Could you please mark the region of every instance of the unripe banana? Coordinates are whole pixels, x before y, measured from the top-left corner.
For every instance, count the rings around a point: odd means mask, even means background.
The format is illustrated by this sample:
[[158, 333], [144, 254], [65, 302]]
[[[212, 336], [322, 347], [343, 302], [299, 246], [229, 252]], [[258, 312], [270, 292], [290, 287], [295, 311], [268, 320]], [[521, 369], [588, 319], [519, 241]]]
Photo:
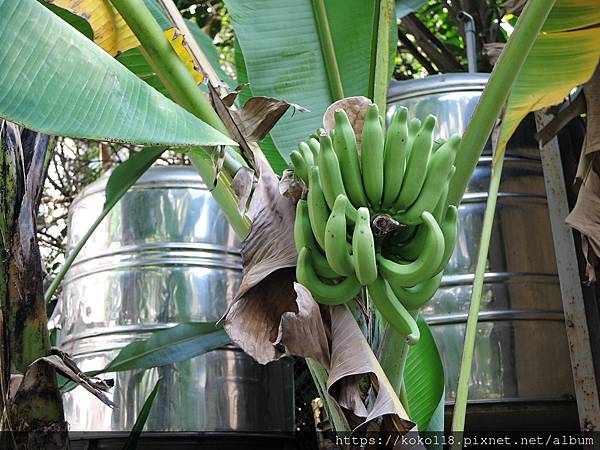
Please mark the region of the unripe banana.
[[442, 282], [443, 271], [441, 271], [431, 278], [413, 287], [407, 288], [393, 285], [391, 282], [389, 284], [393, 292], [406, 309], [410, 311], [415, 311], [420, 308], [433, 297]]
[[309, 168], [315, 165], [315, 162], [312, 151], [310, 149], [307, 143], [303, 142], [302, 142], [298, 144], [298, 150], [303, 157], [307, 167], [307, 174], [308, 172], [308, 168]]
[[412, 262], [405, 264], [396, 263], [380, 255], [377, 256], [377, 260], [381, 273], [388, 281], [396, 286], [405, 287], [412, 287], [428, 279], [437, 272], [443, 256], [444, 250], [444, 237], [439, 226], [433, 217], [429, 212], [423, 212], [422, 216], [424, 225], [427, 227], [427, 236], [421, 254]]
[[381, 277], [377, 277], [376, 280], [367, 287], [368, 292], [376, 308], [387, 322], [401, 335], [405, 337], [406, 342], [410, 345], [416, 344], [420, 338], [420, 332], [416, 322], [412, 315], [406, 309], [396, 297], [387, 282]]
[[408, 123], [408, 129], [407, 150], [408, 154], [407, 159], [413, 147], [413, 143], [416, 136], [421, 128], [421, 123], [420, 119], [416, 118], [411, 118]]
[[421, 218], [422, 211], [432, 211], [435, 207], [445, 186], [449, 181], [449, 176], [452, 170], [457, 148], [460, 142], [460, 137], [454, 134], [432, 157], [427, 169], [425, 180], [416, 200], [407, 210], [393, 217], [401, 223], [412, 225], [420, 224]]
[[314, 138], [310, 138], [308, 141], [308, 145], [313, 155], [313, 159], [315, 163], [316, 164], [318, 160], [318, 156], [320, 152], [320, 144], [318, 140]]
[[432, 148], [433, 138], [433, 131], [436, 121], [435, 116], [429, 115], [425, 120], [421, 128], [415, 137], [412, 146], [407, 163], [406, 170], [399, 195], [394, 204], [395, 210], [404, 210], [411, 206], [418, 196], [424, 181], [427, 171], [427, 167]]
[[296, 269], [296, 277], [299, 282], [310, 291], [314, 299], [320, 303], [330, 305], [338, 305], [346, 303], [351, 300], [359, 293], [361, 286], [357, 279], [353, 276], [345, 278], [339, 284], [327, 284], [320, 280], [316, 273], [312, 264], [312, 260], [310, 251], [306, 246], [299, 251]]
[[357, 145], [355, 134], [345, 111], [340, 109], [334, 112], [335, 126], [336, 133], [332, 140], [334, 149], [337, 156], [344, 184], [348, 198], [355, 207], [367, 206], [368, 201], [364, 191]]
[[442, 221], [440, 226], [444, 239], [444, 250], [441, 262], [438, 267], [438, 271], [443, 271], [446, 267], [454, 251], [457, 235], [457, 229], [458, 211], [456, 207], [450, 204], [447, 209], [444, 220]]
[[[412, 239], [402, 245], [390, 248], [390, 251], [394, 252], [396, 256], [398, 256], [407, 260], [414, 261], [422, 253], [428, 233], [428, 228], [424, 225], [420, 225], [414, 228], [417, 230]], [[439, 200], [431, 214], [433, 216], [437, 223], [441, 225], [447, 209], [447, 204], [446, 204], [448, 193], [449, 185], [447, 182], [443, 188]]]
[[325, 252], [328, 263], [335, 272], [342, 276], [354, 276], [354, 268], [352, 256], [350, 252], [346, 234], [346, 211], [348, 200], [343, 194], [339, 194], [335, 202], [334, 206], [327, 222], [325, 233]]
[[393, 116], [388, 129], [385, 142], [384, 159], [384, 183], [382, 203], [382, 207], [386, 208], [393, 204], [400, 191], [405, 169], [407, 157], [407, 148], [408, 132], [407, 119], [408, 111], [405, 107], [400, 107]]
[[354, 266], [356, 275], [361, 285], [365, 286], [374, 282], [377, 277], [377, 265], [375, 251], [374, 238], [371, 229], [369, 210], [365, 207], [358, 208], [357, 218], [352, 239], [352, 245]]
[[315, 140], [320, 141], [320, 137], [327, 132], [325, 130], [324, 128], [317, 128], [315, 132], [310, 135], [310, 138], [314, 138]]
[[311, 252], [312, 260], [314, 268], [319, 277], [332, 279], [340, 277], [331, 267], [328, 263], [325, 257], [319, 250], [313, 234], [310, 222], [308, 207], [306, 200], [299, 200], [296, 209], [296, 215], [294, 223], [294, 235], [296, 250], [299, 252], [303, 247], [307, 247]]
[[302, 180], [308, 185], [308, 168], [304, 159], [304, 158], [300, 152], [296, 150], [291, 152], [290, 156], [293, 166], [295, 175]]
[[369, 105], [366, 115], [362, 132], [362, 150], [361, 154], [363, 183], [366, 195], [373, 209], [379, 209], [383, 192], [384, 178], [384, 148], [385, 142], [383, 130], [381, 124], [377, 104]]
[[[346, 197], [346, 193], [338, 160], [332, 145], [330, 137], [322, 134], [320, 144], [320, 151], [318, 160], [319, 176], [324, 196], [330, 209], [333, 209], [334, 204], [338, 195], [342, 194]], [[354, 223], [356, 219], [356, 210], [348, 201], [346, 211], [349, 222]]]
[[324, 251], [325, 245], [324, 241], [326, 224], [329, 217], [330, 212], [323, 193], [320, 182], [319, 169], [316, 165], [309, 169], [309, 186], [307, 198], [308, 209], [311, 227], [315, 238], [318, 244]]

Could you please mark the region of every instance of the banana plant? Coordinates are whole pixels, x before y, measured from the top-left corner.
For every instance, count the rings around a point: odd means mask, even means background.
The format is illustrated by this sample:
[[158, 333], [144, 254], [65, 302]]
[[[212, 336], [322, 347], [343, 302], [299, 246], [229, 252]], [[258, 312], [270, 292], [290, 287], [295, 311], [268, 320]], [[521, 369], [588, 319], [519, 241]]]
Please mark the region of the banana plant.
[[[55, 1], [53, 5], [31, 0], [0, 0], [0, 37], [11, 44], [0, 47], [0, 118], [47, 134], [154, 146], [112, 176], [104, 215], [160, 153], [162, 148], [173, 147], [187, 152], [207, 185], [217, 184], [213, 194], [240, 237], [247, 237], [251, 227], [247, 216], [240, 213], [230, 182], [240, 165], [254, 165], [260, 176], [254, 195], [273, 192], [276, 178], [271, 172], [283, 170], [294, 147], [321, 126], [321, 119], [330, 103], [351, 96], [369, 96], [383, 112], [395, 40], [394, 2], [390, 1], [322, 1], [263, 0], [252, 2], [226, 0], [236, 33], [238, 76], [248, 78], [252, 95], [276, 97], [308, 107], [311, 112], [284, 118], [261, 144], [270, 166], [262, 160], [260, 150], [244, 159], [233, 148], [247, 144], [234, 137], [224, 120], [233, 116], [228, 111], [214, 109], [197, 83], [198, 77], [189, 63], [189, 55], [173, 46], [172, 17], [155, 0], [90, 0], [86, 2]], [[374, 373], [380, 388], [371, 413], [385, 415], [402, 413], [399, 427], [409, 430], [407, 408], [422, 430], [439, 429], [443, 402], [443, 372], [436, 347], [423, 321], [416, 330], [423, 340], [401, 356], [394, 346], [394, 333], [381, 333], [381, 339], [391, 336], [376, 359], [367, 341], [352, 333], [352, 340], [336, 340], [336, 347], [318, 357], [312, 371], [327, 401], [347, 375], [336, 372], [343, 361], [344, 344], [354, 343], [369, 364], [352, 368], [352, 375]], [[462, 142], [449, 195], [451, 205], [458, 205], [476, 161], [554, 2], [541, 0], [525, 10], [491, 78]], [[46, 322], [37, 316], [41, 323], [24, 339], [35, 351], [24, 359], [22, 348], [11, 348], [14, 360], [24, 360], [19, 369], [27, 371], [27, 362], [50, 351], [42, 333]], [[361, 332], [342, 306], [331, 308], [332, 335], [341, 336], [350, 329]], [[19, 411], [24, 423], [54, 423], [60, 421], [60, 404], [53, 417], [40, 417], [41, 412], [25, 404]], [[100, 34], [95, 17], [76, 9], [82, 5], [103, 11], [114, 28], [108, 36]], [[230, 146], [222, 172], [215, 167], [215, 146]], [[341, 429], [349, 427], [334, 398], [328, 406]], [[303, 306], [310, 309], [309, 293], [298, 284], [293, 287]], [[10, 248], [11, 228], [1, 222], [4, 252]], [[380, 406], [386, 395], [395, 408], [390, 411]], [[13, 312], [3, 301], [2, 315], [9, 318]], [[9, 273], [10, 258], [0, 273], [5, 279]], [[203, 72], [216, 70], [204, 60]], [[43, 301], [38, 294], [36, 305], [43, 310]], [[419, 371], [427, 372], [431, 377], [420, 376]], [[378, 325], [387, 323], [378, 317]], [[10, 300], [18, 305], [20, 298]]]

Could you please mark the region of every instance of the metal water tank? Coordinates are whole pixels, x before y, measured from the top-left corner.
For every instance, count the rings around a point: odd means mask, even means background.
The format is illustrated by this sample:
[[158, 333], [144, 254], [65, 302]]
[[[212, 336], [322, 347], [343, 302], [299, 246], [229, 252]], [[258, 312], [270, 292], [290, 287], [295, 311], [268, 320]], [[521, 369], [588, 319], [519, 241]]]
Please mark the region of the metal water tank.
[[[100, 370], [127, 344], [181, 322], [215, 322], [223, 315], [234, 296], [241, 277], [241, 263], [238, 240], [218, 206], [194, 169], [189, 167], [152, 167], [145, 173], [107, 216], [86, 244], [65, 280], [59, 307], [62, 312], [60, 346], [70, 353], [83, 371]], [[294, 428], [294, 400], [293, 371], [289, 361], [281, 361], [262, 366], [237, 348], [230, 346], [172, 365], [145, 370], [106, 374], [116, 380], [113, 390], [114, 410], [105, 406], [80, 387], [65, 395], [65, 412], [72, 431], [130, 431], [142, 405], [159, 377], [164, 378], [145, 428], [149, 431], [210, 432], [262, 432], [269, 436], [290, 435]], [[69, 247], [76, 245], [103, 208], [106, 176], [84, 189], [71, 206], [69, 225]]]
[[[562, 304], [542, 170], [537, 143], [534, 139], [535, 127], [532, 120], [526, 120], [508, 143], [498, 199], [484, 283], [474, 359], [469, 388], [471, 404], [503, 405], [518, 409], [525, 405], [543, 405], [542, 409], [566, 408], [573, 413], [573, 386]], [[443, 277], [442, 286], [423, 312], [430, 325], [441, 353], [446, 373], [446, 401], [451, 404], [455, 398], [468, 311], [490, 178], [492, 157], [488, 146], [479, 161], [459, 210], [459, 231], [456, 248]], [[399, 106], [407, 107], [410, 114], [423, 120], [429, 113], [438, 116], [437, 137], [446, 138], [455, 133], [464, 132], [487, 81], [489, 75], [464, 73], [433, 76], [392, 84], [388, 94], [389, 116]]]

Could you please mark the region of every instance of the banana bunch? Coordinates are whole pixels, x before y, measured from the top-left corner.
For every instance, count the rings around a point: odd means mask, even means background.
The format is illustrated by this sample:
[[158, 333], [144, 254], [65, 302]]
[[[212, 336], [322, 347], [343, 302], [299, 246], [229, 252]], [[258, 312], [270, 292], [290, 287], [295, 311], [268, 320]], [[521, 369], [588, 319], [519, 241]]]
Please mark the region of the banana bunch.
[[[345, 112], [340, 109], [334, 112], [335, 126], [328, 135], [321, 129], [306, 142], [302, 142], [291, 154], [292, 166], [297, 177], [303, 180], [309, 190], [305, 199], [298, 201], [294, 230], [295, 242], [298, 253], [296, 279], [309, 289], [318, 302], [329, 305], [342, 304], [354, 299], [365, 286], [374, 305], [385, 319], [412, 345], [419, 340], [419, 332], [415, 319], [418, 309], [432, 297], [440, 285], [443, 271], [453, 253], [457, 232], [457, 208], [447, 204], [448, 185], [455, 171], [454, 162], [460, 138], [454, 135], [447, 141], [433, 141], [436, 118], [430, 115], [422, 122], [415, 118], [409, 120], [407, 108], [397, 109], [385, 133], [377, 106], [372, 104], [367, 112], [362, 132], [362, 152], [358, 148], [356, 136]], [[374, 233], [374, 219], [382, 219], [395, 225]]]

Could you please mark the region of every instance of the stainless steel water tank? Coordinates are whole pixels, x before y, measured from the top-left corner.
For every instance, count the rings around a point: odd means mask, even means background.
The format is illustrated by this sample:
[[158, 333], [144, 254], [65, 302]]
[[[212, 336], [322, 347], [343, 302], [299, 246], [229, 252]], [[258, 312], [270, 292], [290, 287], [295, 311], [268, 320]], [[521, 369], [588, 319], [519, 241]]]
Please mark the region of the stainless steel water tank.
[[[487, 264], [473, 365], [470, 383], [470, 401], [476, 403], [502, 402], [507, 403], [540, 402], [559, 402], [573, 398], [573, 386], [559, 284], [542, 170], [532, 121], [525, 121], [508, 144]], [[446, 373], [446, 400], [451, 404], [455, 398], [467, 316], [491, 171], [491, 156], [488, 149], [480, 160], [459, 210], [459, 233], [456, 248], [444, 275], [442, 286], [423, 312], [431, 327], [442, 356]], [[389, 116], [400, 105], [407, 107], [411, 115], [422, 119], [430, 113], [438, 117], [438, 137], [448, 138], [452, 133], [462, 133], [469, 121], [488, 78], [487, 74], [465, 74], [435, 76], [393, 84], [389, 92]]]
[[[60, 345], [72, 355], [83, 371], [102, 369], [122, 347], [135, 340], [148, 337], [154, 332], [184, 321], [217, 322], [233, 298], [241, 277], [241, 263], [236, 236], [211, 195], [192, 167], [151, 167], [108, 215], [85, 246], [65, 280], [59, 307], [62, 312]], [[105, 375], [116, 378], [112, 396], [116, 406], [112, 411], [80, 387], [65, 395], [65, 412], [72, 431], [126, 431], [131, 429], [143, 403], [160, 376], [163, 380], [146, 428], [150, 431], [189, 431], [292, 432], [294, 427], [294, 395], [292, 366], [287, 360], [260, 366], [236, 347], [227, 347], [170, 366]], [[103, 208], [105, 177], [85, 188], [71, 206], [69, 226], [69, 243], [71, 247], [78, 242]]]

